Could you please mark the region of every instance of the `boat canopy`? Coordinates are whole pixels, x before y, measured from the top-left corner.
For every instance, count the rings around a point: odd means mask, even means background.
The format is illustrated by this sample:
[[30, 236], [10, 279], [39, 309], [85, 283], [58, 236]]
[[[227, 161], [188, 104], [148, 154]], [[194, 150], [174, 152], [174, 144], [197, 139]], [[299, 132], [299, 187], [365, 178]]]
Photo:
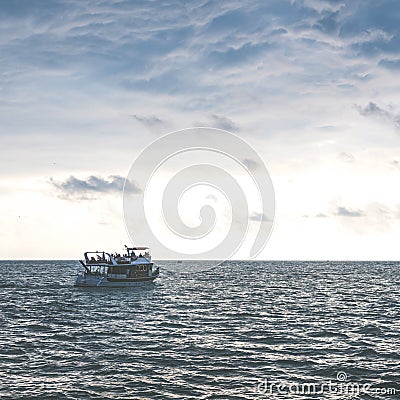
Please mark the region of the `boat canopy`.
[[105, 263], [107, 264], [111, 262], [112, 264], [112, 258], [110, 254], [106, 252], [102, 251], [90, 251], [84, 253], [84, 256], [87, 263], [91, 263], [95, 262], [101, 264], [101, 263]]
[[126, 246], [124, 247], [128, 250], [149, 250], [149, 247], [145, 246], [130, 247]]

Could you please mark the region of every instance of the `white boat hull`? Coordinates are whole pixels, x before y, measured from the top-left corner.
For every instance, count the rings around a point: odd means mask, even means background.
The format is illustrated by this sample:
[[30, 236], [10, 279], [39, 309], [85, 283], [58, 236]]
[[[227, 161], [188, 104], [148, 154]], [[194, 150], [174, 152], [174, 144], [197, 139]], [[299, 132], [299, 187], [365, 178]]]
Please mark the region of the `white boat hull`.
[[120, 279], [116, 280], [101, 276], [79, 274], [76, 278], [75, 282], [75, 286], [80, 287], [134, 287], [152, 284], [154, 280], [157, 276], [147, 277], [135, 279]]

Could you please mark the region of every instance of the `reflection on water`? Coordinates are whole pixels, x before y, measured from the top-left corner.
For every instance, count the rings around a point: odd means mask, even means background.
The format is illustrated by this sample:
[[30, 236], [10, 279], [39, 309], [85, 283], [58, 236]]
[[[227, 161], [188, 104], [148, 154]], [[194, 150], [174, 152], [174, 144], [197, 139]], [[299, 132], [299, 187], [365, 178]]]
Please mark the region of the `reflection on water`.
[[[304, 398], [298, 395], [256, 394], [256, 387], [264, 379], [285, 384], [334, 380], [339, 371], [344, 371], [351, 381], [399, 389], [400, 361], [398, 344], [400, 340], [399, 270], [396, 263], [225, 262], [220, 268], [210, 269], [171, 262], [161, 262], [161, 277], [153, 284], [138, 288], [73, 288], [72, 284], [78, 265], [74, 262], [10, 262], [2, 261], [0, 265], [0, 397], [49, 399], [53, 398], [176, 399], [221, 398], [243, 399], [266, 398]], [[373, 394], [370, 398], [389, 398], [384, 395]], [[323, 398], [339, 398], [325, 392]]]

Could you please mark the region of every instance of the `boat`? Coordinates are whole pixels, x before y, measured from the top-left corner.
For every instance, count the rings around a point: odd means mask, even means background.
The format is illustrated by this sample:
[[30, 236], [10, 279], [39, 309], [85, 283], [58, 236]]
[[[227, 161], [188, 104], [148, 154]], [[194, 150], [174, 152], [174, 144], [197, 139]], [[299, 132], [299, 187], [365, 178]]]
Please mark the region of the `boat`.
[[82, 287], [124, 287], [139, 286], [143, 284], [153, 282], [159, 275], [159, 267], [153, 269], [154, 265], [151, 259], [150, 249], [147, 247], [131, 247], [125, 246], [125, 254], [121, 255], [117, 253], [113, 254], [103, 251], [84, 252], [84, 260], [80, 260], [81, 265], [84, 267], [84, 271], [78, 273], [75, 282], [75, 286]]

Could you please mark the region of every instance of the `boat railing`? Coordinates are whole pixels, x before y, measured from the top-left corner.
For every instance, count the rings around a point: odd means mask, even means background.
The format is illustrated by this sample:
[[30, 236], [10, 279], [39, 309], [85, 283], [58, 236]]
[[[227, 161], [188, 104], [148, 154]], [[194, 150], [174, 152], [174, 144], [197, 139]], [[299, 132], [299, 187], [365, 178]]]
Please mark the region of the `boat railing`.
[[106, 252], [102, 251], [95, 251], [91, 252], [85, 252], [84, 254], [85, 260], [87, 265], [116, 265], [116, 262], [112, 255]]
[[[148, 249], [144, 247], [140, 248], [127, 248], [127, 254], [120, 255], [119, 253], [112, 254], [102, 251], [92, 251], [84, 253], [85, 261], [87, 267], [94, 266], [108, 266], [125, 265], [134, 264], [140, 262], [151, 263], [151, 255]], [[130, 250], [141, 250], [145, 249], [147, 250], [143, 253], [130, 253]]]

